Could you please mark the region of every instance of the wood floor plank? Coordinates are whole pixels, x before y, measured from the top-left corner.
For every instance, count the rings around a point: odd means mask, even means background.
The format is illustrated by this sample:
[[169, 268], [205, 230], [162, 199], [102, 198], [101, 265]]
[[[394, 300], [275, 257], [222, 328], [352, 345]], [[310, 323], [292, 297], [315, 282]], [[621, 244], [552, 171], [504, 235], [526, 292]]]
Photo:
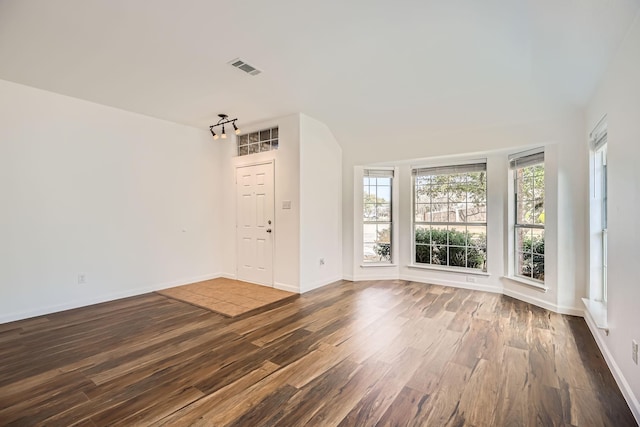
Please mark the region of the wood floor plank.
[[528, 388], [529, 416], [528, 425], [561, 426], [565, 425], [562, 410], [562, 402], [560, 390], [557, 388], [548, 386], [539, 382], [532, 382]]
[[150, 422], [149, 425], [162, 426], [185, 426], [190, 425], [198, 420], [207, 419], [206, 415], [214, 408], [221, 412], [225, 409], [219, 406], [223, 402], [229, 402], [245, 391], [259, 382], [279, 368], [278, 366], [270, 362], [265, 362], [261, 366], [244, 376], [210, 394], [205, 395], [204, 397], [181, 408], [161, 419], [156, 421]]
[[421, 392], [408, 387], [404, 387], [376, 425], [382, 427], [409, 426], [415, 426], [415, 420], [423, 410], [425, 404], [430, 396]]
[[322, 406], [313, 416], [308, 422], [308, 425], [329, 425], [334, 426], [339, 424], [357, 404], [362, 397], [370, 393], [376, 385], [391, 369], [391, 365], [375, 360], [370, 360], [363, 365], [349, 380], [343, 387], [334, 389], [322, 398]]
[[448, 327], [451, 331], [464, 332], [469, 325], [469, 319], [474, 316], [475, 312], [478, 310], [479, 304], [478, 302], [471, 300], [467, 300], [460, 304], [459, 305], [459, 309], [455, 312], [455, 316], [451, 322]]
[[[154, 401], [144, 405], [139, 411], [131, 415], [132, 410], [128, 410], [124, 417], [116, 417], [115, 423], [126, 425], [150, 425], [159, 421], [186, 406], [201, 399], [204, 395], [200, 390], [189, 386], [188, 388], [172, 392], [167, 400], [158, 401]], [[95, 425], [105, 425], [101, 423]]]
[[360, 363], [363, 362], [384, 348], [390, 345], [395, 338], [401, 331], [403, 326], [409, 319], [403, 318], [386, 317], [386, 315], [370, 325], [359, 333], [342, 342], [338, 347], [350, 354], [353, 359]]
[[349, 413], [339, 425], [344, 426], [364, 425], [368, 423], [372, 425], [376, 424], [396, 398], [415, 371], [421, 358], [421, 353], [415, 349], [409, 348], [395, 362], [400, 366], [406, 367], [401, 370], [390, 370], [360, 401]]
[[499, 404], [496, 414], [496, 425], [525, 425], [529, 417], [528, 411], [530, 402], [528, 400], [529, 374], [529, 351], [513, 347], [507, 346], [503, 349], [505, 353], [503, 370], [505, 374], [502, 379], [502, 383], [498, 400]]
[[463, 334], [461, 341], [457, 349], [455, 356], [452, 360], [457, 363], [472, 369], [476, 366], [477, 362], [481, 358], [484, 347], [484, 341], [490, 328], [490, 322], [478, 319], [473, 319], [469, 322], [469, 326]]
[[3, 396], [0, 407], [0, 419], [6, 417], [8, 413], [19, 413], [35, 406], [44, 405], [48, 401], [54, 400], [58, 397], [64, 394], [78, 392], [84, 393], [88, 390], [95, 387], [93, 383], [83, 376], [75, 373], [65, 374], [55, 373], [46, 380], [41, 382], [25, 381], [31, 384], [25, 387], [24, 384], [16, 384], [16, 388], [5, 390], [1, 395]]
[[336, 389], [342, 388], [358, 370], [361, 366], [353, 362], [345, 359], [303, 387], [290, 398], [288, 402], [280, 407], [278, 411], [264, 423], [267, 425], [302, 426], [307, 425], [309, 421], [324, 404], [324, 400], [326, 396]]
[[147, 294], [17, 322], [0, 325], [0, 425], [45, 425], [244, 426], [248, 425], [323, 426], [351, 425], [454, 426], [554, 425], [563, 426], [633, 426], [637, 424], [582, 318], [559, 315], [502, 295], [399, 280], [380, 280], [365, 282], [340, 281], [253, 314], [232, 319], [156, 294]]
[[418, 415], [414, 425], [454, 426], [464, 425], [465, 418], [460, 406], [460, 401], [471, 374], [472, 370], [465, 366], [450, 362], [445, 366], [440, 382], [440, 386], [437, 390], [430, 398], [430, 403], [428, 408]]
[[502, 384], [500, 380], [500, 372], [502, 368], [497, 362], [480, 359], [471, 372], [460, 398], [459, 411], [466, 423], [476, 426], [485, 426], [498, 425], [495, 423], [497, 407], [499, 406], [499, 395]]
[[535, 380], [539, 383], [559, 390], [559, 383], [557, 374], [555, 370], [554, 362], [555, 358], [555, 348], [553, 344], [553, 337], [551, 333], [548, 329], [544, 329], [534, 328], [532, 335], [533, 339], [529, 355], [530, 370], [532, 374], [532, 380]]
[[226, 425], [230, 427], [237, 427], [256, 426], [267, 425], [266, 422], [272, 417], [274, 412], [278, 411], [297, 391], [296, 388], [285, 384], [284, 386], [267, 395], [259, 402], [250, 408], [237, 419], [233, 422]]
[[33, 407], [38, 409], [29, 411], [20, 407], [10, 408], [0, 415], [0, 425], [7, 426], [25, 426], [36, 425], [50, 416], [59, 412], [67, 408], [73, 408], [88, 400], [86, 396], [80, 392], [70, 392], [53, 395], [48, 399], [34, 403]]

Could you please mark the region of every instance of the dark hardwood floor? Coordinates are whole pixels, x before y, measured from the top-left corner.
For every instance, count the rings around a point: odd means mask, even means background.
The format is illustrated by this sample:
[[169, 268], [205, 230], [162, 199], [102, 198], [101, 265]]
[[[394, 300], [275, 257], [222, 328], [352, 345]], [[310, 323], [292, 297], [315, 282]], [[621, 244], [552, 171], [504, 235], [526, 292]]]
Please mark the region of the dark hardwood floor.
[[154, 293], [8, 324], [0, 325], [0, 425], [92, 425], [313, 426], [558, 426], [632, 426], [637, 425], [582, 318], [558, 315], [505, 296], [403, 281], [336, 283], [258, 314], [231, 319]]

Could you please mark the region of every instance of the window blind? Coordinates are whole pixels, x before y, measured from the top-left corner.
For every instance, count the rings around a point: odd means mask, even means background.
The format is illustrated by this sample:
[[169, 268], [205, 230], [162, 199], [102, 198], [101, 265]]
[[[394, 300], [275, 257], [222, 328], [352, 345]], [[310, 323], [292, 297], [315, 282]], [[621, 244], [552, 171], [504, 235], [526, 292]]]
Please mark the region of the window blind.
[[605, 114], [599, 121], [594, 128], [590, 134], [591, 145], [593, 150], [597, 151], [603, 147], [607, 142], [608, 131], [607, 122], [607, 117]]
[[531, 151], [519, 153], [514, 154], [509, 156], [509, 161], [510, 169], [516, 169], [520, 168], [534, 165], [544, 163], [544, 151], [537, 151], [541, 149], [539, 149], [533, 152]]
[[386, 170], [380, 169], [365, 169], [363, 173], [364, 177], [389, 177], [393, 178], [394, 174], [394, 170], [390, 169]]
[[605, 131], [605, 133], [598, 138], [598, 139], [593, 141], [593, 147], [594, 151], [598, 151], [599, 150], [606, 144], [607, 144], [607, 134]]
[[446, 166], [433, 167], [421, 168], [416, 168], [411, 171], [414, 176], [447, 175], [448, 174], [456, 174], [478, 172], [486, 171], [486, 163], [475, 163], [473, 164], [469, 164]]

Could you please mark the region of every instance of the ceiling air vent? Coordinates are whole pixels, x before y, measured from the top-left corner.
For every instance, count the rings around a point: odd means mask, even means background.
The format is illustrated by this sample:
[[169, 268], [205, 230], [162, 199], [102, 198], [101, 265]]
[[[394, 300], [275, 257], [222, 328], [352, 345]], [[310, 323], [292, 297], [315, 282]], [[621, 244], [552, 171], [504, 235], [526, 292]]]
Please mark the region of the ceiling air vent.
[[229, 64], [253, 76], [257, 75], [261, 73], [261, 70], [260, 70], [255, 67], [248, 64], [242, 60], [238, 58], [235, 59], [229, 62]]

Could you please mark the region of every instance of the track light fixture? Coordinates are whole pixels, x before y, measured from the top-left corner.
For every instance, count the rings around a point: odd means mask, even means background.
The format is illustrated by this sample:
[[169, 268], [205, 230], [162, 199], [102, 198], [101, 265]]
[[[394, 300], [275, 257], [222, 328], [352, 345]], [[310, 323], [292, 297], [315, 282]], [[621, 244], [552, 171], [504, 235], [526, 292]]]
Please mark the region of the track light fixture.
[[[235, 121], [236, 123], [237, 118], [231, 119], [228, 118], [228, 115], [224, 114], [218, 114], [219, 120], [216, 124], [209, 126], [209, 128], [214, 140], [216, 140], [219, 138], [226, 139], [227, 137], [225, 130], [225, 124], [231, 123], [234, 129], [236, 135], [240, 134], [240, 129], [236, 126]], [[223, 127], [220, 135], [219, 135], [214, 132], [214, 128], [219, 126]]]

